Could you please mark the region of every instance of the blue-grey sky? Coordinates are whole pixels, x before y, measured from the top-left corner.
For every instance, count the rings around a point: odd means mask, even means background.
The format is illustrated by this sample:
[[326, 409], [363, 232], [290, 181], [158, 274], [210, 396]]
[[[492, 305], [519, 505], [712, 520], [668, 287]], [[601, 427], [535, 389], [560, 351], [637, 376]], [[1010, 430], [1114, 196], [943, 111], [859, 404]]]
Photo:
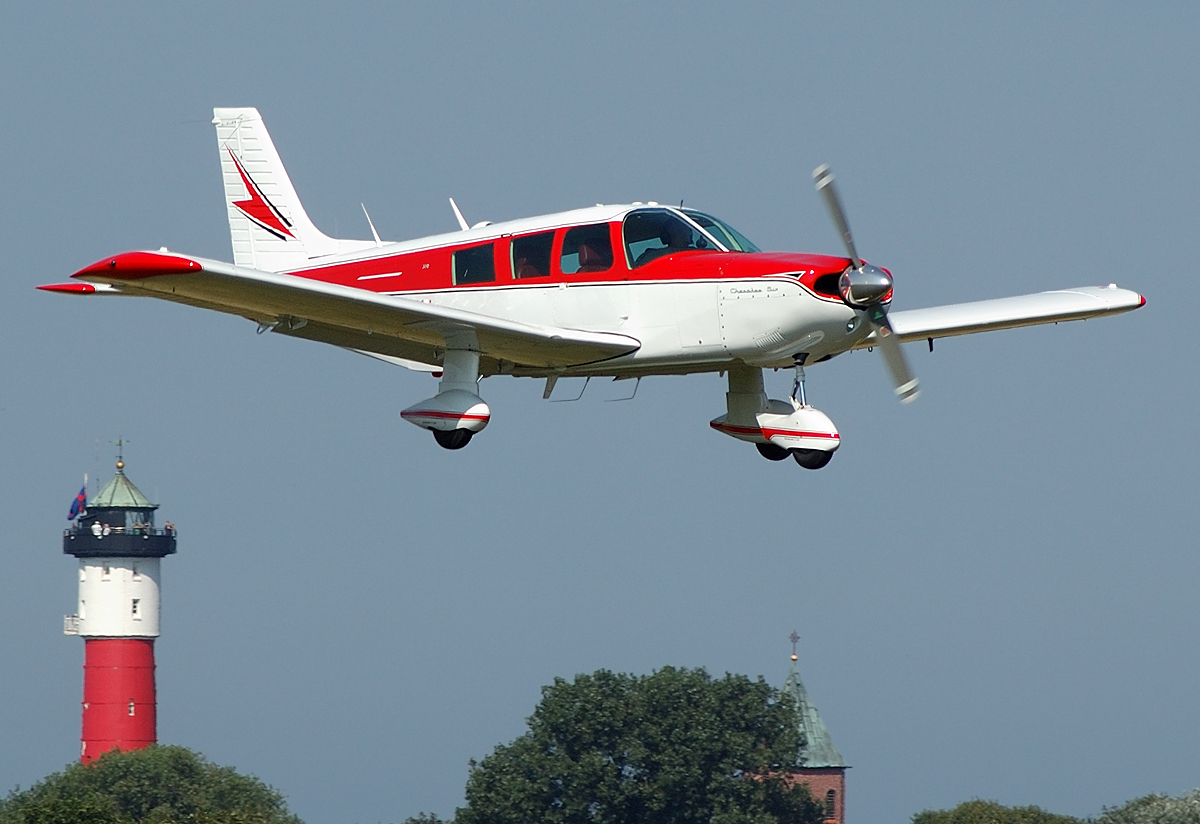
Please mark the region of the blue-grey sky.
[[[905, 821], [914, 812], [981, 796], [1083, 816], [1147, 792], [1177, 793], [1200, 783], [1200, 587], [1195, 284], [1200, 186], [1200, 9], [1193, 2], [1009, 4], [299, 4], [6, 3], [0, 9], [0, 247], [0, 433], [4, 571], [0, 591], [0, 787], [25, 786], [78, 756], [82, 642], [59, 631], [75, 602], [74, 560], [60, 553], [60, 529], [83, 472], [111, 476], [114, 438], [126, 437], [129, 475], [180, 528], [179, 554], [164, 561], [163, 634], [158, 649], [159, 735], [272, 782], [309, 823], [398, 821], [421, 810], [449, 814], [460, 801], [468, 763], [520, 733], [544, 683], [601, 667], [643, 673], [669, 663], [785, 679], [791, 629], [800, 631], [802, 674], [851, 770], [848, 801], [851, 821]], [[1113, 319], [975, 336], [908, 349], [925, 391], [915, 405], [897, 405], [878, 354], [854, 353], [809, 370], [809, 398], [840, 426], [844, 446], [824, 471], [771, 463], [706, 426], [724, 407], [717, 376], [647, 379], [633, 403], [605, 404], [603, 387], [574, 404], [544, 404], [540, 384], [497, 376], [482, 384], [494, 421], [466, 450], [448, 454], [396, 413], [433, 392], [433, 379], [324, 346], [261, 335], [245, 320], [149, 301], [68, 298], [34, 291], [111, 252], [160, 247], [231, 260], [211, 108], [258, 106], [312, 219], [329, 233], [369, 238], [360, 201], [388, 239], [452, 230], [451, 194], [471, 221], [506, 219], [604, 202], [681, 199], [724, 217], [765, 248], [840, 253], [839, 241], [810, 184], [813, 166], [833, 163], [862, 254], [897, 274], [897, 309], [1113, 281], [1148, 295], [1145, 309]], [[778, 373], [768, 387], [782, 397], [790, 378]]]

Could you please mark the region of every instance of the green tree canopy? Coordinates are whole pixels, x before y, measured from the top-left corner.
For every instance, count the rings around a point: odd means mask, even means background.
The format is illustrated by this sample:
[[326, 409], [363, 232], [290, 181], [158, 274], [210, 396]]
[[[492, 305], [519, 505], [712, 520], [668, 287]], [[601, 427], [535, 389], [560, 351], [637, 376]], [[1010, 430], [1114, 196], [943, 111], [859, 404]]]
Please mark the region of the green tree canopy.
[[173, 746], [154, 746], [130, 752], [111, 751], [89, 765], [73, 764], [60, 773], [54, 773], [25, 791], [14, 790], [0, 804], [0, 824], [178, 824], [303, 824], [288, 812], [281, 794], [255, 777], [240, 775], [231, 768], [216, 766], [189, 749]]
[[[795, 785], [783, 775], [796, 766], [800, 734], [793, 702], [763, 681], [730, 674], [716, 680], [703, 670], [665, 668], [645, 677], [601, 671], [545, 686], [526, 733], [470, 767], [465, 806], [457, 811], [454, 824], [751, 824], [815, 824], [823, 820], [823, 807], [812, 799], [804, 785]], [[423, 815], [409, 822], [434, 822], [437, 818]]]
[[965, 802], [950, 810], [927, 810], [913, 816], [911, 824], [1082, 824], [1081, 820], [1073, 817], [1049, 813], [1036, 806], [1016, 807], [1006, 807], [994, 801], [975, 800]]
[[1161, 795], [1150, 795], [1130, 801], [1118, 808], [1106, 808], [1096, 824], [1200, 824], [1200, 788], [1177, 798]]

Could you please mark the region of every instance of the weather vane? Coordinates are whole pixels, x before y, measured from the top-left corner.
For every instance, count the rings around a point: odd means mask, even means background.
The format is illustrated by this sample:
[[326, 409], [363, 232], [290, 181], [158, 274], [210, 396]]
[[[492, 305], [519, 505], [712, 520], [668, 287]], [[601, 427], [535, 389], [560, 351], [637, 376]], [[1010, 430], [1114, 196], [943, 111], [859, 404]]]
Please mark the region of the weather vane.
[[797, 644], [801, 637], [794, 629], [789, 638], [793, 647], [791, 656], [791, 660], [794, 661], [798, 660], [797, 649]]
[[117, 440], [109, 442], [117, 447], [117, 469], [123, 469], [124, 465], [123, 458], [123, 446], [129, 442], [119, 436]]

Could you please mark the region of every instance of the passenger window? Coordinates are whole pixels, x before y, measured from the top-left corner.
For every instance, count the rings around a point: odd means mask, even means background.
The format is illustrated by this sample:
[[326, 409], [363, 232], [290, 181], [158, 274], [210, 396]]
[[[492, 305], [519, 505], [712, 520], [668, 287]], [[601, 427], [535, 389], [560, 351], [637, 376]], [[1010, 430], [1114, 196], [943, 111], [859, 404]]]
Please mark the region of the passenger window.
[[636, 211], [629, 214], [624, 221], [623, 232], [628, 258], [632, 267], [637, 268], [665, 255], [680, 251], [716, 249], [703, 234], [674, 213], [662, 209]]
[[550, 264], [554, 232], [545, 233], [515, 238], [511, 242], [513, 276], [517, 279], [548, 276], [550, 272]]
[[608, 224], [598, 224], [571, 228], [565, 235], [560, 263], [563, 274], [602, 272], [612, 268], [613, 260], [610, 231]]
[[493, 282], [495, 278], [493, 244], [488, 244], [460, 250], [453, 254], [453, 267], [454, 285], [460, 285]]

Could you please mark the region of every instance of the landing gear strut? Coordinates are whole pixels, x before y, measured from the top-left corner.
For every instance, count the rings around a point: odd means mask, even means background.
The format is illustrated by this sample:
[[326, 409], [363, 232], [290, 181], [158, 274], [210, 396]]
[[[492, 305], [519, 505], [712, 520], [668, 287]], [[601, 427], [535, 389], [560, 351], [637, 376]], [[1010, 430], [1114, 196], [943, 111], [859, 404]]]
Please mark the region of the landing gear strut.
[[828, 417], [808, 404], [805, 391], [804, 353], [795, 357], [796, 373], [790, 399], [786, 401], [766, 398], [761, 368], [740, 364], [729, 368], [729, 390], [727, 394], [727, 413], [709, 423], [714, 429], [738, 439], [753, 443], [761, 456], [772, 461], [784, 461], [790, 455], [798, 465], [807, 469], [819, 469], [828, 464], [840, 443], [839, 434]]
[[471, 441], [473, 434], [483, 429], [490, 419], [490, 408], [478, 395], [479, 367], [479, 356], [475, 339], [457, 339], [450, 337], [443, 357], [442, 374], [438, 394], [404, 410], [400, 414], [403, 419], [423, 428], [431, 430], [438, 445], [449, 450], [461, 449]]

